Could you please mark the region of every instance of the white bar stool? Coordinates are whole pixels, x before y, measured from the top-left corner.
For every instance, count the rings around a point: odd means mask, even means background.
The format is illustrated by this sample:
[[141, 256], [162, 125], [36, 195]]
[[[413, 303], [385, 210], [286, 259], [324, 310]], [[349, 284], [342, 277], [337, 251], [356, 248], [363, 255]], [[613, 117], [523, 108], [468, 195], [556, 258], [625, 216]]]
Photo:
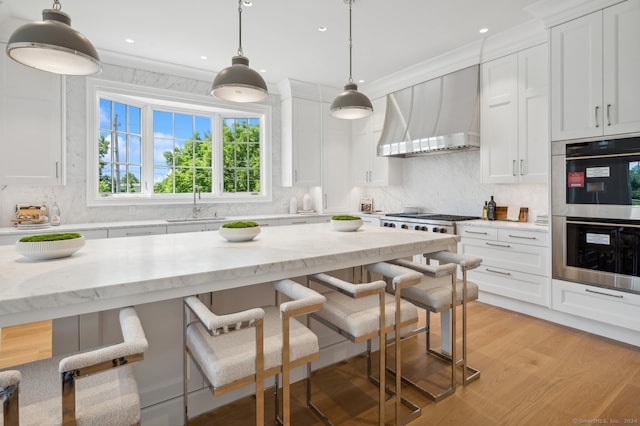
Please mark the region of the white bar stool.
[[[322, 309], [312, 314], [312, 318], [355, 343], [366, 341], [367, 376], [369, 380], [377, 384], [379, 389], [378, 400], [378, 425], [384, 425], [385, 419], [386, 383], [385, 379], [386, 355], [386, 334], [394, 331], [397, 320], [401, 328], [411, 327], [418, 322], [417, 308], [406, 301], [401, 301], [398, 311], [395, 299], [385, 292], [386, 283], [382, 281], [354, 284], [329, 275], [321, 273], [307, 276], [308, 284], [317, 283], [331, 290], [322, 294], [327, 298]], [[397, 393], [396, 398], [412, 411], [401, 419], [399, 409], [395, 414], [395, 424], [401, 424], [420, 416], [421, 408], [403, 398]], [[380, 346], [379, 357], [379, 379], [374, 378], [371, 370], [371, 339], [379, 337]], [[311, 400], [311, 369], [309, 365], [307, 388], [309, 406], [328, 426], [333, 424]], [[407, 281], [413, 282], [419, 278], [419, 274], [410, 273], [399, 281], [402, 285]]]
[[140, 425], [140, 401], [137, 383], [132, 370], [132, 363], [143, 359], [148, 343], [139, 319], [133, 307], [120, 309], [119, 319], [124, 342], [63, 357], [56, 357], [19, 366], [19, 370], [9, 370], [0, 372], [0, 395], [2, 395], [5, 426], [56, 425]]
[[[264, 425], [264, 378], [276, 375], [276, 423], [280, 409], [277, 375], [282, 374], [282, 412], [281, 423], [286, 426], [290, 425], [290, 369], [309, 363], [319, 356], [318, 340], [316, 335], [294, 317], [312, 313], [320, 309], [326, 298], [314, 291], [291, 280], [273, 282], [274, 290], [290, 299], [275, 306], [268, 306], [220, 316], [215, 314], [194, 295], [184, 299], [185, 311], [184, 354], [184, 424], [188, 425], [188, 386], [187, 365], [189, 356], [207, 380], [214, 396], [252, 383], [256, 383], [256, 425]], [[191, 314], [195, 314], [196, 320], [191, 320]]]

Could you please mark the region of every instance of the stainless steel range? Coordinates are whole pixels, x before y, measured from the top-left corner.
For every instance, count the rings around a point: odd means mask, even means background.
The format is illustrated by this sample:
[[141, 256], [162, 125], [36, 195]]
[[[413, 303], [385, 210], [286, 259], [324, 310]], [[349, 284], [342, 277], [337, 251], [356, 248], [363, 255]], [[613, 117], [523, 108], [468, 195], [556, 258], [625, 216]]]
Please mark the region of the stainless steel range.
[[386, 214], [381, 219], [381, 226], [401, 229], [405, 229], [429, 232], [456, 234], [456, 222], [477, 219], [480, 217], [469, 216], [453, 215], [426, 213], [398, 213], [396, 214]]

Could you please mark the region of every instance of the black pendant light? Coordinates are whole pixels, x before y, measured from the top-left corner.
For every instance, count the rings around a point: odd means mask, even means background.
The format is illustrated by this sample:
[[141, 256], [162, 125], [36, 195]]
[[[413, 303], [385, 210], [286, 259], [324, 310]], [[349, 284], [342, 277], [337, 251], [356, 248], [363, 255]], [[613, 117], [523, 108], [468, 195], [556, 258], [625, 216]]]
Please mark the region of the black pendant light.
[[345, 119], [358, 119], [370, 115], [373, 111], [372, 103], [366, 96], [357, 90], [357, 85], [353, 82], [352, 73], [352, 5], [355, 0], [344, 0], [349, 6], [349, 78], [348, 82], [344, 87], [344, 91], [335, 98], [330, 107], [330, 115], [336, 118]]
[[68, 14], [61, 11], [61, 5], [59, 1], [55, 0], [51, 9], [46, 9], [42, 12], [43, 20], [26, 24], [15, 30], [9, 39], [6, 50], [9, 57], [18, 62], [31, 67], [58, 74], [75, 75], [88, 75], [98, 73], [101, 68], [99, 56], [95, 48], [87, 38], [70, 26], [71, 20]]
[[217, 74], [213, 82], [210, 94], [224, 100], [236, 102], [258, 102], [266, 99], [268, 92], [265, 81], [259, 73], [249, 67], [249, 61], [247, 57], [243, 56], [242, 45], [242, 0], [239, 0], [238, 4], [239, 24], [239, 43], [238, 54], [232, 58], [232, 65], [224, 69]]

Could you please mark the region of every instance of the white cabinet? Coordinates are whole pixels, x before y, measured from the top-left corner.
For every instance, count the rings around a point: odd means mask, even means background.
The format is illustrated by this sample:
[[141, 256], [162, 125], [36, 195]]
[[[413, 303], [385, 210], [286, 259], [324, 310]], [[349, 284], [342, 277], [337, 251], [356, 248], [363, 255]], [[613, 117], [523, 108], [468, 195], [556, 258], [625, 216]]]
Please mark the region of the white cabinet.
[[550, 285], [549, 270], [549, 233], [511, 227], [500, 228], [495, 226], [459, 225], [461, 240], [459, 249], [461, 253], [479, 257], [483, 260], [481, 266], [469, 272], [469, 279], [477, 283], [481, 291], [494, 294], [549, 307], [549, 289]]
[[482, 64], [482, 109], [481, 113], [482, 137], [481, 151], [482, 165], [482, 178], [484, 183], [521, 183], [548, 182], [548, 157], [549, 149], [548, 126], [548, 60], [547, 45], [543, 44]]
[[383, 128], [386, 110], [386, 96], [372, 101], [374, 113], [368, 117], [352, 121], [351, 136], [351, 171], [351, 178], [354, 186], [386, 186], [399, 183], [401, 179], [400, 158], [378, 157], [377, 152], [377, 146]]
[[[43, 186], [63, 184], [64, 125], [63, 78], [59, 75], [37, 70], [14, 62], [5, 55], [0, 55], [0, 153], [0, 185], [22, 185]], [[4, 51], [6, 44], [0, 44], [0, 50]]]
[[[282, 186], [310, 186], [319, 185], [321, 180], [321, 101], [314, 99], [293, 96], [289, 93], [284, 95], [281, 101], [282, 161]], [[291, 81], [280, 83], [281, 92], [287, 89], [290, 93], [292, 89], [289, 85]], [[301, 82], [300, 86], [307, 88]]]
[[555, 310], [630, 329], [640, 332], [640, 295], [576, 283], [557, 280], [553, 280], [552, 308]]
[[322, 169], [320, 190], [321, 198], [315, 197], [315, 210], [324, 213], [333, 213], [349, 211], [349, 193], [351, 188], [350, 179], [350, 160], [348, 147], [350, 142], [350, 122], [347, 120], [334, 118], [329, 115], [330, 109], [330, 103], [322, 102]]
[[552, 140], [560, 140], [613, 135], [640, 131], [640, 51], [637, 44], [640, 39], [640, 0], [630, 0], [551, 28], [551, 94]]

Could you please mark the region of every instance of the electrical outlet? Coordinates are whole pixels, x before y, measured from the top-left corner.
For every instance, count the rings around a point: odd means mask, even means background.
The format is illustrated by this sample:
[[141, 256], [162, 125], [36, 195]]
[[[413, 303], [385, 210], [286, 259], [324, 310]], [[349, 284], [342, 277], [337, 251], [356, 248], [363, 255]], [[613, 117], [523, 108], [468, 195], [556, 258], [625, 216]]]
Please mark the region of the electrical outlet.
[[129, 215], [134, 216], [135, 216], [136, 212], [135, 206], [129, 206]]

